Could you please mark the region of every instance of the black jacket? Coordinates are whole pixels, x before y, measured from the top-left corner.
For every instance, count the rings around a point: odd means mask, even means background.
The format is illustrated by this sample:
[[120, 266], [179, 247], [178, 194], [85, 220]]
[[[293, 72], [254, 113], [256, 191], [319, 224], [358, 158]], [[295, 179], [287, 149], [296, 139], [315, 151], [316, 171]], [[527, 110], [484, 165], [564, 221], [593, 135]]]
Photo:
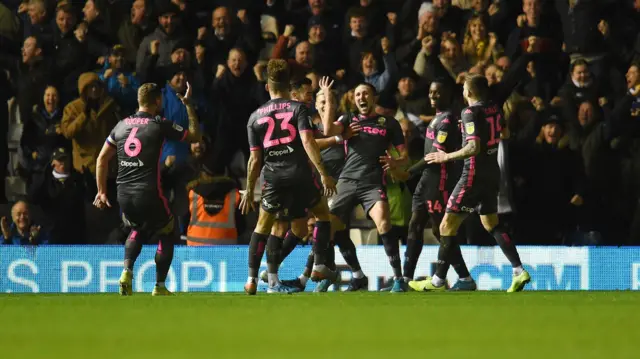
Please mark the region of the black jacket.
[[[24, 120], [25, 123], [20, 145], [22, 149], [24, 157], [24, 162], [27, 166], [26, 170], [31, 171], [41, 171], [48, 168], [54, 150], [59, 147], [65, 147], [71, 154], [71, 143], [62, 135], [56, 133], [56, 125], [60, 124], [62, 117], [62, 109], [57, 110], [53, 115], [49, 115], [41, 106], [36, 106], [33, 110], [31, 117]], [[38, 157], [33, 160], [32, 153], [37, 151]]]
[[50, 169], [42, 173], [33, 177], [33, 180], [28, 189], [28, 195], [31, 202], [40, 206], [52, 224], [50, 244], [82, 244], [87, 242], [85, 231], [84, 192], [84, 188], [82, 176], [76, 172], [72, 170], [69, 177], [62, 181], [54, 178], [52, 171]]

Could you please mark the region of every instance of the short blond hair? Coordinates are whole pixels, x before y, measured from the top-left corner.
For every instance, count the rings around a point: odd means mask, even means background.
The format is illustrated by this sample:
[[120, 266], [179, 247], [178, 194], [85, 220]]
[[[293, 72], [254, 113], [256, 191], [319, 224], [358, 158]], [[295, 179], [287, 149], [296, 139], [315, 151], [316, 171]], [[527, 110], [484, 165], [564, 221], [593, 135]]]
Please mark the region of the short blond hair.
[[142, 107], [146, 107], [151, 106], [155, 104], [158, 97], [162, 96], [160, 88], [157, 84], [153, 83], [146, 83], [141, 85], [138, 91], [137, 97], [139, 105]]
[[272, 59], [268, 61], [267, 70], [267, 74], [269, 87], [276, 91], [287, 91], [289, 88], [290, 78], [289, 67], [286, 61], [282, 59]]

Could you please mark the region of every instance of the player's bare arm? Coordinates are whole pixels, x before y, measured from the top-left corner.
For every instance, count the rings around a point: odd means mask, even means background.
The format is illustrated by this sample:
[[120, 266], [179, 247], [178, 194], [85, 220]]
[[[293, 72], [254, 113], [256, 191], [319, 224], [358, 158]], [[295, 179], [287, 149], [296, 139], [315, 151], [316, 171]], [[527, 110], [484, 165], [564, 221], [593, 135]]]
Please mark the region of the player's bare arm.
[[452, 161], [460, 160], [472, 157], [478, 154], [480, 150], [480, 144], [479, 139], [470, 139], [463, 148], [457, 151], [450, 153], [446, 153], [442, 151], [434, 152], [430, 153], [425, 156], [425, 159], [429, 164], [434, 163], [442, 163]]
[[336, 121], [336, 115], [335, 117], [336, 109], [336, 103], [333, 98], [333, 94], [331, 90], [334, 83], [330, 78], [325, 76], [320, 80], [319, 85], [321, 92], [326, 95], [327, 101], [327, 109], [321, 117], [323, 128], [323, 134], [326, 136], [341, 136], [345, 130], [343, 125]]
[[310, 131], [301, 132], [301, 138], [305, 151], [317, 170], [320, 174], [322, 183], [324, 187], [325, 191], [325, 196], [330, 196], [335, 193], [336, 189], [336, 183], [334, 179], [328, 175], [324, 166], [322, 160], [319, 147]]
[[111, 206], [107, 198], [107, 181], [108, 165], [110, 161], [116, 154], [116, 147], [107, 140], [103, 146], [97, 159], [96, 170], [97, 194], [94, 200], [93, 205], [100, 209]]
[[241, 210], [242, 214], [246, 214], [255, 209], [254, 197], [254, 193], [256, 182], [259, 176], [262, 164], [261, 162], [262, 156], [262, 150], [256, 149], [251, 151], [247, 166], [247, 187], [245, 192], [242, 197], [240, 205]]
[[190, 84], [187, 81], [187, 89], [185, 95], [177, 94], [179, 98], [185, 106], [187, 111], [189, 124], [188, 131], [189, 131], [185, 141], [191, 143], [199, 142], [202, 138], [202, 134], [200, 130], [199, 121], [195, 108], [192, 103], [192, 99], [191, 98], [192, 92]]

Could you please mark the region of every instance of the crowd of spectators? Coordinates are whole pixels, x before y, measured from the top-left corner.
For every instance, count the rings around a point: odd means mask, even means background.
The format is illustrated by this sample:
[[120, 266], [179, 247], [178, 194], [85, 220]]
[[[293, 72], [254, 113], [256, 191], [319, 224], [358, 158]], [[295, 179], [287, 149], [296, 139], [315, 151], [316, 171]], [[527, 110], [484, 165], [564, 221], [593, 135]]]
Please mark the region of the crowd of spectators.
[[[0, 144], [0, 177], [24, 180], [26, 191], [2, 221], [2, 237], [5, 244], [71, 244], [117, 242], [123, 237], [117, 205], [104, 212], [90, 207], [95, 191], [96, 157], [115, 123], [136, 111], [136, 92], [141, 83], [154, 82], [163, 86], [164, 117], [186, 128], [188, 116], [177, 95], [190, 83], [205, 138], [200, 144], [165, 143], [162, 158], [165, 193], [185, 232], [190, 214], [186, 185], [195, 179], [204, 164], [208, 173], [231, 178], [242, 187], [248, 150], [246, 126], [250, 114], [269, 97], [265, 89], [266, 62], [271, 58], [287, 58], [295, 81], [308, 77], [313, 91], [323, 75], [336, 80], [342, 114], [353, 111], [353, 86], [365, 80], [379, 91], [378, 112], [393, 115], [400, 121], [414, 161], [420, 159], [425, 130], [434, 115], [427, 96], [430, 82], [441, 77], [459, 85], [467, 72], [484, 74], [491, 85], [502, 82], [513, 92], [503, 107], [511, 137], [501, 143], [500, 157], [503, 180], [499, 209], [520, 244], [583, 244], [628, 245], [640, 242], [640, 0], [312, 0], [1, 0], [0, 13], [0, 133], [10, 133], [19, 123], [23, 129], [15, 152], [4, 135]], [[400, 187], [401, 205], [395, 208], [400, 227], [408, 223], [410, 207], [405, 194], [412, 189], [412, 183]], [[468, 243], [483, 244], [485, 240], [470, 220], [467, 229]], [[110, 174], [110, 203], [115, 203], [115, 172]], [[36, 224], [28, 212], [36, 207], [43, 217]], [[459, 87], [454, 113], [463, 106]], [[9, 195], [1, 185], [0, 201], [6, 203]]]

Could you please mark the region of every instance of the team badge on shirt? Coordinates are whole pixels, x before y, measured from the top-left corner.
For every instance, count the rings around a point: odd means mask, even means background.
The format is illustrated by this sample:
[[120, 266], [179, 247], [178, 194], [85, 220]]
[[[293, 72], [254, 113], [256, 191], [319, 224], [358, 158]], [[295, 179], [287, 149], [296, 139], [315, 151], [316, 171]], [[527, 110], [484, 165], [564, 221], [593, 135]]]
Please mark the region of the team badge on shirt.
[[466, 123], [465, 126], [466, 133], [469, 135], [471, 135], [475, 133], [475, 124], [472, 122], [468, 122], [470, 123]]
[[386, 121], [386, 119], [382, 117], [378, 119], [378, 125], [383, 126], [385, 125]]
[[441, 143], [445, 142], [448, 135], [449, 134], [445, 131], [439, 131], [436, 138], [439, 143]]

